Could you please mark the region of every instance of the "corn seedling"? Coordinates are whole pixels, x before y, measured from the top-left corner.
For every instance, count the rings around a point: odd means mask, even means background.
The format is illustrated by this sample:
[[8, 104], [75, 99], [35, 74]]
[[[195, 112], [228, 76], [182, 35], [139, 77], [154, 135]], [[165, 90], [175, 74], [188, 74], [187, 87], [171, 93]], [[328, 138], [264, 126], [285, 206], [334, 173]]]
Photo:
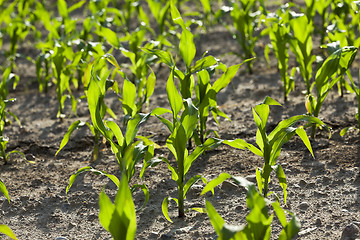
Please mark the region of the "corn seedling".
[[[193, 39], [193, 34], [186, 28], [185, 23], [177, 9], [173, 3], [171, 3], [170, 8], [173, 21], [181, 27], [182, 31], [178, 48], [181, 56], [185, 64], [186, 70], [182, 71], [176, 67], [176, 63], [173, 56], [167, 51], [152, 49], [148, 49], [144, 48], [144, 51], [151, 53], [157, 56], [159, 60], [169, 66], [172, 72], [171, 74], [179, 80], [179, 88], [182, 99], [186, 99], [195, 98], [194, 103], [198, 111], [199, 119], [198, 117], [199, 123], [195, 130], [194, 139], [197, 145], [203, 144], [206, 141], [205, 136], [209, 133], [205, 127], [210, 110], [213, 115], [216, 122], [217, 122], [217, 116], [221, 116], [230, 119], [218, 108], [217, 104], [216, 95], [229, 84], [236, 74], [241, 65], [251, 60], [249, 59], [240, 64], [232, 66], [228, 68], [223, 64], [219, 64], [217, 59], [212, 56], [205, 56], [206, 53], [198, 60], [193, 64], [192, 63], [195, 57], [196, 49]], [[221, 69], [224, 73], [211, 86], [210, 81], [211, 76], [216, 68]], [[197, 84], [195, 85], [195, 75], [197, 78]], [[193, 95], [194, 89], [195, 87], [195, 97]]]
[[[233, 2], [232, 6], [231, 15], [234, 27], [235, 27], [236, 31], [232, 36], [237, 40], [241, 47], [243, 53], [236, 53], [236, 55], [240, 56], [242, 60], [250, 59], [256, 56], [254, 49], [258, 40], [260, 35], [256, 36], [255, 33], [256, 29], [258, 28], [260, 16], [265, 9], [259, 10], [259, 6], [257, 6], [257, 3], [260, 2], [261, 8], [265, 5], [261, 4], [262, 1], [250, 0], [242, 0], [238, 2]], [[252, 69], [253, 61], [247, 61], [247, 68], [249, 73], [252, 73]], [[231, 31], [229, 27], [227, 28]]]
[[[204, 144], [197, 146], [190, 155], [186, 147], [187, 143], [191, 138], [197, 126], [199, 116], [198, 111], [190, 99], [186, 99], [184, 104], [182, 98], [175, 86], [174, 81], [174, 69], [173, 69], [168, 79], [166, 88], [169, 102], [171, 107], [171, 111], [167, 111], [166, 109], [156, 109], [151, 113], [155, 115], [161, 112], [168, 112], [172, 113], [173, 123], [164, 118], [160, 117], [158, 118], [170, 129], [171, 134], [167, 140], [166, 145], [176, 159], [176, 167], [172, 166], [168, 159], [160, 158], [167, 163], [168, 167], [172, 174], [172, 179], [177, 182], [178, 198], [166, 197], [162, 204], [162, 210], [165, 217], [168, 221], [172, 222], [168, 213], [168, 205], [170, 200], [174, 200], [178, 206], [178, 216], [184, 218], [185, 214], [184, 200], [188, 191], [192, 186], [195, 183], [200, 179], [206, 183], [206, 179], [197, 174], [186, 181], [187, 174], [192, 164], [205, 150], [214, 148], [220, 144], [221, 140], [210, 138], [206, 140]], [[184, 107], [184, 110], [179, 118], [179, 113]]]
[[312, 54], [312, 37], [311, 35], [313, 31], [313, 27], [312, 22], [309, 21], [306, 15], [302, 15], [291, 19], [289, 23], [292, 31], [292, 35], [290, 37], [290, 48], [295, 55], [298, 63], [299, 63], [300, 72], [305, 83], [306, 87], [306, 94], [310, 94], [312, 71], [312, 63], [316, 60], [316, 56]]
[[[265, 22], [268, 27], [264, 30], [262, 34], [268, 34], [270, 38], [273, 50], [277, 59], [278, 63], [278, 68], [280, 72], [282, 83], [283, 81], [283, 96], [285, 103], [289, 94], [295, 87], [293, 77], [288, 75], [288, 58], [289, 60], [288, 50], [289, 36], [290, 28], [288, 24], [288, 6], [284, 6], [283, 8], [279, 10], [277, 15], [267, 15]], [[295, 72], [293, 69], [292, 76]]]
[[202, 191], [202, 195], [211, 190], [225, 180], [230, 178], [237, 184], [243, 187], [247, 190], [247, 198], [246, 202], [250, 212], [247, 216], [246, 219], [247, 224], [240, 226], [228, 225], [225, 221], [217, 212], [210, 202], [206, 200], [206, 211], [215, 230], [218, 236], [218, 239], [225, 240], [266, 240], [271, 238], [271, 225], [273, 221], [274, 214], [269, 215], [268, 210], [269, 206], [271, 206], [282, 226], [282, 229], [278, 238], [284, 240], [290, 240], [298, 233], [301, 226], [300, 222], [295, 215], [289, 212], [292, 218], [288, 222], [285, 212], [281, 207], [278, 202], [271, 202], [256, 191], [255, 186], [244, 178], [231, 176], [230, 174], [222, 173], [219, 177], [209, 182]]
[[272, 132], [268, 134], [266, 132], [266, 124], [268, 120], [270, 105], [276, 105], [281, 106], [278, 102], [269, 97], [266, 97], [263, 102], [253, 108], [253, 112], [254, 120], [258, 128], [256, 135], [256, 141], [257, 147], [241, 139], [231, 140], [226, 140], [222, 143], [228, 144], [230, 146], [241, 149], [246, 149], [263, 158], [264, 164], [262, 168], [257, 168], [256, 173], [257, 184], [260, 192], [266, 198], [273, 192], [269, 192], [268, 186], [270, 181], [270, 176], [273, 171], [275, 172], [283, 191], [284, 201], [286, 205], [287, 193], [287, 183], [284, 171], [280, 164], [277, 163], [277, 159], [281, 153], [282, 145], [289, 141], [296, 133], [299, 136], [312, 155], [314, 156], [307, 134], [302, 126], [297, 127], [293, 126], [300, 121], [305, 121], [322, 126], [325, 124], [317, 118], [306, 115], [300, 115], [294, 116], [280, 122]]
[[[137, 114], [126, 122], [125, 130], [124, 134], [119, 126], [113, 121], [109, 120], [104, 120], [103, 117], [107, 107], [104, 102], [105, 94], [108, 88], [112, 84], [108, 79], [111, 71], [98, 66], [104, 66], [101, 64], [99, 65], [95, 64], [92, 67], [90, 83], [89, 83], [87, 91], [87, 98], [93, 127], [110, 143], [112, 151], [115, 154], [122, 178], [126, 178], [129, 183], [135, 172], [135, 166], [143, 159], [143, 166], [139, 178], [142, 179], [145, 169], [158, 163], [151, 160], [154, 154], [155, 143], [144, 137], [136, 136], [140, 126], [143, 123], [149, 118], [150, 114]], [[103, 171], [99, 171], [89, 167], [85, 167], [80, 169], [74, 174], [70, 178], [69, 184], [67, 188], [66, 193], [68, 192], [78, 174], [89, 171], [98, 174], [104, 175], [108, 177], [119, 187], [119, 182], [118, 178]], [[136, 184], [131, 187], [132, 192], [133, 191], [138, 188], [142, 189], [145, 195], [145, 204], [147, 203], [149, 196], [148, 189], [145, 184]], [[108, 56], [107, 56], [109, 61], [113, 61], [116, 60]], [[142, 139], [139, 141], [134, 141], [136, 137]], [[100, 60], [104, 60], [104, 58], [100, 58]]]
[[[328, 49], [331, 54], [324, 62], [317, 72], [315, 77], [316, 99], [312, 94], [308, 95], [306, 102], [306, 107], [309, 115], [313, 116], [318, 117], [323, 103], [327, 95], [336, 83], [342, 78], [344, 74], [350, 67], [355, 57], [357, 52], [357, 48], [350, 46], [341, 48], [338, 42], [326, 45]], [[315, 138], [316, 131], [317, 125], [312, 123], [312, 128], [311, 137]]]
[[110, 232], [114, 240], [131, 240], [135, 239], [136, 229], [137, 228], [135, 207], [132, 198], [131, 192], [128, 184], [127, 179], [124, 175], [120, 181], [120, 185], [114, 203], [112, 203], [109, 197], [102, 191], [99, 197], [99, 219], [102, 226], [109, 232]]

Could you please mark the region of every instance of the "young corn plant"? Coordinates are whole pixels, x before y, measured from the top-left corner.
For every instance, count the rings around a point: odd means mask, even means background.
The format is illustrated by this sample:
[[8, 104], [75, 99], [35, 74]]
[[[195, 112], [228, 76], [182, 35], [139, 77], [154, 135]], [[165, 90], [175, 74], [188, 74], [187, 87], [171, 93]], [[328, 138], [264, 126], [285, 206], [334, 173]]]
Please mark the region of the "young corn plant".
[[[267, 28], [263, 30], [263, 34], [268, 34], [270, 38], [272, 47], [278, 62], [278, 68], [280, 72], [282, 83], [283, 81], [283, 97], [285, 103], [289, 94], [294, 88], [295, 86], [294, 82], [293, 77], [288, 75], [288, 58], [289, 60], [288, 49], [290, 27], [287, 23], [288, 10], [285, 9], [287, 8], [278, 10], [278, 15], [273, 16], [271, 15], [267, 16], [265, 21]], [[292, 75], [296, 72], [293, 69]]]
[[116, 195], [115, 202], [113, 203], [103, 190], [99, 197], [99, 219], [102, 226], [109, 232], [110, 232], [114, 240], [131, 240], [135, 239], [136, 229], [137, 229], [135, 205], [132, 199], [131, 191], [126, 177], [122, 177], [118, 191]]
[[[307, 115], [299, 115], [291, 117], [280, 122], [272, 132], [268, 134], [266, 132], [266, 125], [268, 120], [270, 107], [269, 106], [275, 105], [282, 106], [276, 101], [270, 97], [266, 97], [263, 102], [253, 108], [253, 112], [254, 120], [257, 126], [256, 141], [257, 147], [241, 139], [231, 140], [225, 140], [223, 143], [239, 149], [246, 149], [263, 158], [264, 164], [262, 168], [257, 167], [256, 174], [257, 184], [260, 193], [266, 198], [274, 192], [269, 192], [270, 175], [274, 171], [281, 187], [283, 191], [284, 201], [286, 205], [287, 193], [287, 183], [285, 173], [282, 167], [277, 161], [282, 149], [283, 144], [287, 143], [296, 133], [299, 136], [313, 157], [314, 157], [310, 142], [304, 129], [301, 125], [296, 128], [295, 124], [301, 121], [306, 121], [323, 127], [324, 123], [315, 117]], [[278, 198], [276, 193], [273, 194]]]
[[300, 222], [295, 215], [288, 211], [285, 211], [291, 214], [291, 218], [288, 222], [284, 209], [283, 210], [278, 202], [271, 202], [260, 194], [255, 188], [253, 184], [244, 178], [232, 176], [226, 173], [221, 173], [219, 177], [211, 181], [206, 185], [201, 194], [202, 195], [209, 191], [213, 191], [215, 187], [227, 179], [231, 178], [234, 182], [247, 190], [247, 198], [246, 202], [250, 212], [246, 218], [247, 225], [236, 226], [227, 224], [224, 219], [220, 216], [210, 202], [206, 200], [206, 211], [215, 230], [218, 236], [218, 239], [227, 240], [269, 240], [271, 237], [271, 225], [273, 221], [274, 214], [269, 215], [269, 206], [271, 206], [282, 226], [282, 229], [278, 238], [284, 240], [290, 240], [298, 233], [301, 226]]
[[[59, 148], [55, 155], [56, 155], [66, 146], [69, 141], [71, 135], [75, 130], [85, 126], [89, 128], [94, 137], [94, 145], [92, 155], [92, 161], [96, 161], [98, 159], [100, 143], [101, 143], [101, 135], [100, 131], [96, 128], [89, 122], [85, 121], [77, 120], [70, 125], [68, 129], [63, 138]], [[97, 72], [100, 78], [108, 77], [107, 73], [108, 71], [106, 65], [106, 60], [111, 62], [116, 60], [110, 55], [104, 55], [100, 56], [89, 64], [82, 79], [83, 84], [85, 89], [84, 92], [86, 98], [88, 90], [87, 91], [92, 75], [92, 71]], [[113, 119], [117, 118], [115, 114], [109, 107], [104, 104], [102, 107], [106, 110], [100, 113], [101, 119], [104, 119], [106, 113], [108, 113]], [[109, 80], [107, 82], [107, 90], [114, 86], [114, 82]]]
[[[127, 121], [124, 132], [120, 128], [114, 121], [108, 120], [104, 120], [103, 117], [107, 107], [104, 102], [105, 94], [109, 86], [108, 78], [112, 70], [105, 70], [99, 65], [94, 65], [91, 74], [91, 79], [87, 91], [87, 98], [93, 127], [98, 130], [103, 137], [110, 143], [112, 151], [116, 157], [122, 177], [127, 179], [129, 183], [135, 172], [135, 166], [143, 159], [143, 164], [139, 178], [142, 179], [145, 169], [157, 163], [151, 160], [154, 154], [155, 144], [147, 138], [136, 135], [141, 124], [143, 123], [149, 118], [150, 114], [137, 114], [132, 118]], [[114, 175], [109, 174], [103, 171], [99, 171], [89, 166], [80, 169], [70, 177], [69, 185], [67, 187], [66, 194], [75, 180], [78, 174], [89, 171], [98, 174], [107, 176], [119, 187], [119, 179]], [[145, 195], [145, 205], [149, 198], [148, 189], [145, 184], [136, 184], [131, 187], [132, 192], [139, 188], [142, 189]], [[138, 141], [134, 141], [136, 137], [142, 139]], [[112, 62], [115, 59], [109, 58]]]
[[[231, 15], [234, 27], [235, 27], [236, 31], [233, 35], [240, 45], [243, 52], [235, 54], [240, 56], [242, 60], [250, 59], [256, 56], [254, 49], [259, 39], [260, 35], [255, 35], [255, 32], [258, 27], [259, 23], [259, 17], [264, 9], [260, 10], [256, 10], [263, 7], [262, 1], [250, 0], [242, 0], [238, 2], [233, 2], [232, 6]], [[249, 73], [252, 74], [253, 61], [247, 61], [247, 68]], [[260, 7], [256, 5], [260, 1]], [[227, 28], [231, 31], [229, 27]]]
[[[324, 62], [317, 72], [315, 77], [316, 97], [311, 94], [308, 96], [305, 104], [309, 115], [313, 116], [318, 117], [323, 103], [325, 101], [326, 97], [335, 84], [342, 78], [345, 73], [350, 67], [353, 62], [357, 52], [357, 48], [352, 46], [348, 46], [341, 48], [338, 41], [337, 43], [328, 44], [327, 47], [331, 54]], [[317, 125], [314, 123], [312, 126], [311, 138], [315, 139]]]
[[[174, 69], [173, 69], [167, 82], [166, 88], [169, 102], [171, 107], [171, 111], [167, 111], [167, 109], [155, 109], [152, 113], [154, 116], [161, 112], [171, 112], [173, 120], [172, 122], [164, 118], [160, 117], [159, 118], [170, 130], [171, 134], [167, 140], [166, 145], [176, 159], [176, 164], [174, 167], [168, 159], [162, 158], [163, 161], [167, 163], [168, 167], [172, 174], [172, 179], [177, 182], [178, 198], [167, 197], [163, 200], [162, 207], [163, 214], [168, 221], [172, 222], [168, 213], [168, 205], [170, 200], [174, 200], [178, 206], [178, 217], [185, 217], [185, 209], [184, 200], [189, 189], [200, 179], [206, 183], [206, 179], [197, 174], [186, 181], [187, 174], [193, 162], [206, 150], [217, 147], [221, 142], [221, 140], [210, 138], [206, 140], [204, 144], [197, 146], [193, 152], [189, 154], [186, 144], [191, 138], [198, 123], [198, 111], [192, 103], [191, 99], [185, 99], [184, 104], [182, 98], [177, 89], [174, 83]], [[183, 108], [184, 109], [180, 117], [179, 114]]]
[[300, 72], [306, 86], [306, 95], [310, 94], [311, 85], [312, 69], [312, 63], [316, 60], [316, 56], [312, 54], [312, 37], [313, 27], [312, 22], [309, 21], [305, 14], [290, 20], [289, 24], [292, 31], [292, 35], [290, 35], [290, 48], [295, 55], [298, 63], [299, 63]]
[[[177, 68], [172, 54], [167, 51], [152, 49], [148, 49], [144, 48], [143, 50], [157, 56], [161, 62], [165, 64], [171, 69], [172, 73], [179, 81], [179, 88], [182, 99], [195, 99], [194, 103], [198, 111], [199, 119], [199, 123], [195, 131], [194, 138], [196, 145], [202, 144], [206, 141], [205, 137], [209, 132], [206, 127], [206, 123], [210, 111], [214, 117], [215, 121], [217, 121], [217, 116], [228, 118], [225, 113], [220, 110], [217, 105], [216, 95], [229, 84], [236, 74], [241, 65], [252, 59], [249, 59], [240, 64], [232, 66], [228, 68], [223, 64], [219, 64], [217, 59], [212, 56], [205, 56], [206, 53], [198, 60], [193, 64], [196, 52], [195, 44], [193, 40], [194, 36], [186, 27], [184, 22], [174, 3], [170, 3], [170, 8], [173, 21], [181, 27], [182, 31], [178, 48], [181, 56], [185, 64], [186, 69], [183, 71]], [[223, 70], [223, 74], [211, 86], [210, 79], [216, 69]], [[195, 84], [195, 79], [197, 79], [197, 84]], [[194, 90], [195, 88], [195, 96], [193, 96]]]

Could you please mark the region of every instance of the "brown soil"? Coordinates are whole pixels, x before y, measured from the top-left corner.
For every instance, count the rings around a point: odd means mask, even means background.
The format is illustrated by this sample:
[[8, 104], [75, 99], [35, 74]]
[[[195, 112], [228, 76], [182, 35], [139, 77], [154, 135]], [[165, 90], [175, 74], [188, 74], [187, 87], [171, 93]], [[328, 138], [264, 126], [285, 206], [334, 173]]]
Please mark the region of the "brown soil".
[[[0, 165], [0, 177], [8, 188], [11, 199], [10, 205], [2, 195], [0, 199], [0, 223], [9, 225], [19, 239], [91, 239], [111, 239], [111, 237], [101, 226], [98, 219], [98, 197], [104, 185], [108, 194], [112, 196], [116, 195], [116, 187], [107, 179], [89, 173], [80, 175], [66, 197], [65, 190], [70, 176], [82, 167], [90, 165], [97, 169], [119, 176], [119, 171], [115, 157], [107, 145], [103, 145], [98, 162], [90, 163], [93, 142], [91, 132], [85, 128], [77, 130], [72, 136], [68, 145], [55, 158], [55, 154], [65, 132], [72, 122], [79, 119], [90, 121], [86, 102], [79, 103], [78, 116], [67, 117], [62, 123], [56, 117], [57, 105], [54, 88], [48, 95], [38, 93], [36, 84], [31, 83], [35, 78], [34, 66], [27, 62], [22, 62], [18, 70], [22, 83], [16, 91], [11, 92], [11, 97], [16, 97], [17, 101], [8, 108], [20, 118], [22, 128], [15, 124], [6, 126], [5, 133], [10, 139], [7, 151], [16, 150], [22, 151], [29, 160], [35, 160], [35, 164], [30, 164], [14, 154], [8, 165]], [[285, 208], [295, 213], [303, 225], [297, 239], [340, 239], [345, 226], [360, 223], [360, 147], [358, 131], [351, 131], [344, 137], [340, 137], [339, 133], [344, 127], [356, 125], [356, 97], [348, 93], [341, 99], [334, 90], [328, 97], [319, 116], [332, 128], [332, 135], [330, 139], [325, 131], [318, 134], [316, 141], [312, 141], [315, 160], [296, 136], [286, 144], [278, 161], [285, 168], [288, 184], [288, 204]], [[268, 68], [263, 58], [261, 45], [256, 47], [259, 55], [254, 64], [254, 75], [247, 74], [243, 66], [230, 85], [219, 94], [218, 100], [222, 110], [231, 118], [232, 122], [221, 119], [218, 127], [212, 119], [208, 124], [210, 128], [217, 130], [221, 138], [228, 139], [241, 138], [250, 142], [255, 142], [256, 125], [253, 121], [252, 108], [268, 95], [282, 102], [280, 75], [277, 71], [275, 60]], [[188, 211], [185, 218], [176, 218], [176, 205], [171, 205], [169, 211], [174, 223], [168, 222], [161, 213], [161, 201], [167, 196], [176, 197], [176, 186], [166, 165], [160, 164], [147, 172], [144, 181], [150, 189], [150, 201], [144, 209], [137, 213], [138, 220], [137, 239], [214, 239], [216, 235], [206, 214]], [[221, 146], [214, 150], [208, 151], [198, 159], [190, 169], [189, 176], [199, 174], [209, 180], [213, 179], [223, 172], [245, 177], [253, 181], [256, 168], [262, 166], [262, 160], [248, 151], [235, 149], [225, 146]], [[205, 198], [209, 200], [228, 224], [244, 224], [247, 212], [245, 191], [230, 182], [224, 182], [215, 192], [215, 196], [199, 196], [204, 184], [198, 183], [189, 193], [186, 202], [186, 207], [204, 207]], [[230, 51], [239, 51], [239, 45], [223, 27], [213, 27], [208, 33], [200, 35], [198, 39], [197, 50], [199, 57], [206, 49], [212, 55], [220, 59], [228, 66], [242, 62], [233, 55], [225, 55]], [[272, 107], [268, 126], [271, 130], [280, 120], [299, 114], [305, 114], [304, 97], [301, 92], [304, 85], [299, 76], [296, 80], [296, 90], [290, 94], [289, 101], [281, 107]], [[145, 136], [153, 135], [152, 140], [163, 146], [170, 132], [155, 118], [149, 120], [142, 128], [140, 134]], [[169, 71], [163, 66], [157, 80], [157, 88], [150, 104], [153, 107], [160, 106], [168, 108], [166, 92], [164, 86]], [[120, 103], [114, 95], [106, 100], [118, 116], [122, 116]], [[143, 203], [143, 196], [141, 192], [136, 192], [133, 197], [137, 207]], [[272, 230], [276, 239], [280, 229], [280, 223], [274, 219]], [[156, 154], [171, 158], [166, 148], [156, 149]], [[280, 193], [276, 178], [270, 187]], [[70, 106], [66, 113], [71, 113]]]

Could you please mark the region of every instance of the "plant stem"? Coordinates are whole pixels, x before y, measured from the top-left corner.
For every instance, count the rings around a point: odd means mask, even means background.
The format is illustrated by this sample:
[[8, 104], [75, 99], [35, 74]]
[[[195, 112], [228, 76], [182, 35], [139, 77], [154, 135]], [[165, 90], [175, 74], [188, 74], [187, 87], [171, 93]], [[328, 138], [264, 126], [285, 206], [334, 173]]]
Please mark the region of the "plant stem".
[[185, 216], [184, 209], [184, 204], [183, 189], [184, 187], [182, 182], [181, 185], [178, 185], [178, 191], [179, 189], [178, 194], [178, 217], [180, 218]]

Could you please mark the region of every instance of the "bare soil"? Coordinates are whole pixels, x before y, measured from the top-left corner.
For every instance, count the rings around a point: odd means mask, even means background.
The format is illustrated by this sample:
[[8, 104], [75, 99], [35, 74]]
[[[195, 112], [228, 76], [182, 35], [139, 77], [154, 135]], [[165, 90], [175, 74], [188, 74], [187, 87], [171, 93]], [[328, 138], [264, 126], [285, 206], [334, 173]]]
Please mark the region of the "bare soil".
[[[79, 103], [78, 116], [70, 116], [62, 122], [56, 119], [57, 103], [54, 87], [47, 95], [38, 92], [35, 77], [35, 66], [24, 60], [19, 63], [20, 86], [9, 95], [18, 99], [8, 108], [17, 115], [22, 123], [21, 127], [14, 123], [6, 127], [5, 133], [10, 139], [8, 151], [19, 150], [36, 163], [30, 164], [14, 154], [8, 164], [0, 166], [0, 177], [8, 188], [11, 199], [10, 205], [4, 197], [0, 195], [0, 223], [9, 225], [19, 239], [112, 239], [101, 226], [98, 219], [98, 196], [104, 186], [108, 195], [116, 195], [116, 187], [107, 179], [89, 173], [79, 176], [67, 195], [65, 191], [70, 176], [82, 167], [90, 165], [97, 169], [119, 176], [119, 171], [115, 157], [107, 145], [103, 143], [98, 161], [90, 163], [93, 144], [91, 132], [83, 127], [74, 133], [65, 149], [55, 156], [65, 132], [72, 122], [79, 120], [90, 121], [86, 101]], [[319, 117], [333, 129], [331, 139], [326, 131], [319, 131], [316, 140], [312, 140], [315, 159], [310, 154], [299, 138], [295, 137], [286, 144], [278, 161], [285, 168], [288, 184], [288, 205], [283, 207], [295, 213], [301, 222], [302, 227], [296, 239], [340, 239], [343, 234], [348, 234], [350, 239], [357, 239], [360, 219], [360, 139], [357, 131], [351, 131], [343, 138], [338, 134], [343, 128], [356, 125], [356, 97], [348, 92], [341, 99], [335, 90], [329, 94]], [[244, 65], [229, 86], [220, 93], [218, 99], [222, 110], [230, 117], [232, 121], [221, 119], [218, 127], [212, 119], [208, 124], [211, 129], [217, 130], [222, 139], [241, 138], [250, 142], [255, 142], [256, 126], [253, 121], [252, 108], [268, 95], [282, 103], [281, 81], [274, 56], [271, 65], [267, 66], [262, 56], [262, 45], [257, 45], [258, 57], [254, 63], [254, 75], [246, 74]], [[144, 209], [137, 213], [138, 220], [137, 239], [213, 239], [217, 237], [206, 214], [188, 211], [185, 218], [177, 218], [176, 205], [171, 205], [169, 210], [174, 223], [168, 222], [161, 213], [161, 202], [167, 196], [176, 197], [176, 186], [166, 165], [160, 164], [147, 172], [144, 181], [150, 189], [150, 201]], [[224, 145], [199, 157], [191, 168], [189, 175], [199, 174], [209, 180], [213, 179], [223, 172], [245, 177], [252, 181], [257, 167], [262, 167], [262, 160], [248, 151], [235, 149]], [[244, 224], [247, 213], [245, 191], [231, 182], [225, 182], [215, 191], [215, 195], [199, 196], [204, 184], [198, 184], [189, 192], [186, 207], [204, 207], [205, 199], [210, 201], [228, 224]], [[225, 55], [230, 51], [240, 51], [239, 46], [225, 28], [217, 26], [197, 38], [197, 53], [199, 58], [205, 50], [229, 66], [242, 61], [234, 55]], [[306, 113], [302, 91], [305, 85], [298, 75], [296, 82], [296, 90], [290, 94], [289, 99], [282, 107], [272, 107], [268, 126], [270, 131], [280, 121], [291, 116]], [[156, 70], [158, 75], [156, 91], [150, 102], [151, 109], [158, 106], [169, 108], [164, 85], [170, 70], [164, 67]], [[153, 135], [152, 139], [162, 147], [170, 134], [158, 119], [149, 120], [141, 129], [140, 134], [146, 136]], [[115, 95], [109, 94], [108, 103], [121, 120], [121, 105]], [[133, 196], [137, 207], [143, 203], [143, 194], [137, 191]], [[281, 224], [275, 219], [273, 223], [273, 239], [277, 238]], [[156, 154], [173, 159], [165, 148], [156, 149]], [[281, 192], [274, 177], [271, 188], [276, 191]], [[19, 50], [36, 54], [28, 45]], [[72, 114], [69, 106], [67, 113]]]

